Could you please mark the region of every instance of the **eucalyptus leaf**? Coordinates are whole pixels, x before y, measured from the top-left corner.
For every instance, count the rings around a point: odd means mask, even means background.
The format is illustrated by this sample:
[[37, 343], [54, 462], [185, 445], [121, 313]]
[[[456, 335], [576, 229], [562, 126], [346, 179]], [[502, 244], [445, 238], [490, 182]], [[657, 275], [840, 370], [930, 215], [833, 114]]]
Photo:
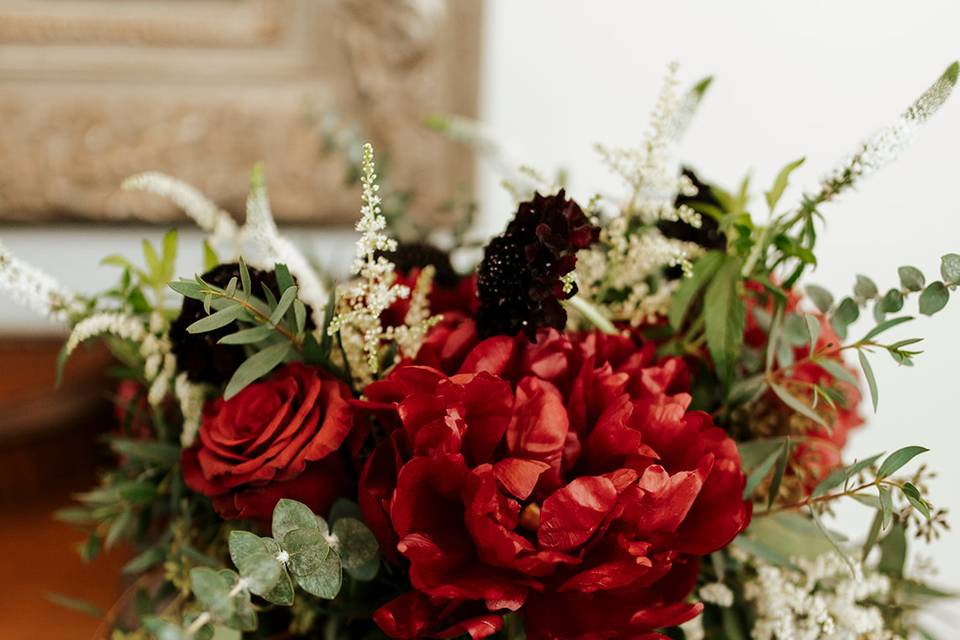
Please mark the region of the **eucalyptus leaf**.
[[236, 606], [230, 595], [232, 585], [226, 577], [217, 570], [207, 567], [194, 567], [190, 572], [190, 579], [191, 589], [200, 604], [217, 619], [226, 619], [233, 615]]
[[809, 284], [804, 287], [804, 291], [820, 312], [825, 313], [829, 312], [833, 304], [833, 296], [829, 291], [822, 287], [815, 285]]
[[193, 334], [212, 331], [223, 327], [244, 316], [246, 312], [242, 305], [238, 304], [234, 304], [198, 320], [191, 324], [186, 328], [187, 332]]
[[187, 298], [202, 300], [205, 296], [208, 289], [203, 285], [194, 281], [184, 280], [169, 282], [168, 287], [178, 293]]
[[877, 474], [877, 479], [882, 479], [892, 475], [916, 456], [929, 451], [928, 449], [920, 446], [907, 446], [895, 451], [888, 456], [881, 465]]
[[878, 288], [872, 279], [864, 275], [858, 274], [856, 277], [856, 281], [854, 287], [854, 294], [861, 299], [872, 299], [878, 295]]
[[945, 254], [941, 259], [941, 274], [945, 282], [953, 284], [960, 282], [960, 255], [953, 253]]
[[283, 498], [278, 501], [274, 509], [272, 520], [272, 534], [275, 539], [282, 540], [291, 531], [298, 529], [318, 528], [317, 518], [309, 507], [302, 503], [294, 500]]
[[788, 407], [828, 429], [829, 425], [824, 421], [823, 417], [818, 414], [808, 405], [803, 401], [789, 393], [789, 391], [780, 385], [772, 383], [771, 388], [774, 392]]
[[755, 490], [770, 472], [780, 456], [784, 443], [780, 443], [780, 446], [771, 453], [758, 465], [751, 470], [748, 476], [742, 495], [742, 500], [749, 500]]
[[903, 294], [897, 289], [889, 289], [881, 301], [879, 306], [882, 311], [889, 313], [895, 313], [900, 311], [904, 305], [904, 301]]
[[874, 515], [866, 538], [861, 551], [861, 561], [865, 562], [870, 552], [875, 545], [881, 532], [882, 526], [882, 513], [878, 510]]
[[896, 523], [891, 527], [890, 531], [880, 542], [881, 555], [878, 567], [879, 572], [898, 578], [902, 577], [907, 551], [906, 533], [902, 524]]
[[874, 411], [876, 412], [879, 398], [879, 393], [877, 383], [871, 366], [863, 349], [858, 349], [857, 352], [861, 368], [867, 381]]
[[216, 252], [208, 240], [204, 240], [202, 246], [204, 271], [209, 271], [220, 264], [220, 259]]
[[921, 495], [918, 489], [911, 482], [906, 482], [901, 486], [901, 491], [910, 504], [928, 520], [932, 519], [928, 505]]
[[709, 251], [698, 259], [694, 264], [691, 276], [683, 280], [677, 290], [672, 297], [668, 317], [670, 325], [675, 329], [679, 329], [683, 322], [693, 301], [701, 290], [713, 277], [724, 261], [725, 254], [718, 251]]
[[262, 325], [245, 329], [223, 336], [218, 340], [218, 344], [235, 345], [254, 344], [276, 335], [275, 331], [271, 326]]
[[805, 158], [800, 158], [784, 166], [776, 177], [770, 191], [765, 192], [765, 198], [769, 209], [772, 213], [776, 206], [788, 184], [790, 174], [804, 163]]
[[329, 553], [316, 573], [305, 576], [296, 576], [296, 582], [302, 589], [315, 596], [326, 599], [332, 599], [336, 597], [340, 590], [342, 582], [342, 568], [340, 558], [337, 553]]
[[935, 281], [926, 287], [921, 294], [919, 300], [919, 307], [920, 313], [930, 316], [940, 311], [947, 303], [949, 299], [949, 291], [943, 283], [939, 281]]
[[232, 560], [237, 567], [241, 576], [247, 581], [247, 586], [251, 592], [261, 595], [271, 592], [279, 580], [284, 568], [279, 560], [270, 552], [259, 536], [249, 532], [236, 530], [231, 532], [229, 539], [229, 549]]
[[283, 293], [276, 307], [273, 311], [270, 317], [270, 323], [276, 325], [281, 321], [297, 296], [298, 288], [294, 285], [287, 288]]
[[804, 318], [806, 322], [809, 339], [809, 355], [812, 357], [815, 352], [821, 329], [820, 320], [811, 314], [805, 314]]
[[856, 387], [858, 383], [856, 376], [847, 369], [841, 361], [828, 358], [824, 358], [816, 360], [816, 363], [836, 379]]
[[922, 290], [925, 284], [925, 278], [921, 270], [911, 266], [902, 266], [898, 268], [898, 273], [902, 287], [910, 291], [918, 291]]
[[892, 521], [893, 513], [892, 494], [889, 488], [878, 484], [878, 497], [881, 505], [882, 525], [882, 529], [886, 530]]
[[912, 316], [902, 316], [904, 317], [893, 318], [881, 322], [868, 332], [861, 340], [861, 342], [866, 342], [889, 329], [914, 319]]
[[274, 268], [278, 289], [280, 291], [285, 291], [290, 287], [295, 285], [295, 282], [286, 264], [282, 263], [277, 263]]
[[155, 640], [192, 640], [180, 626], [170, 621], [154, 616], [144, 616], [141, 621], [144, 629], [150, 633]]
[[224, 399], [229, 400], [248, 385], [271, 371], [287, 357], [292, 352], [292, 345], [285, 341], [270, 346], [254, 354], [241, 364], [234, 373], [227, 385], [224, 394]]
[[780, 488], [789, 460], [791, 448], [791, 444], [788, 436], [777, 460], [777, 465], [776, 465], [768, 494], [768, 499], [767, 508], [770, 509], [773, 505], [780, 492]]
[[252, 295], [251, 279], [249, 271], [245, 262], [242, 256], [238, 256], [238, 268], [240, 275], [242, 292], [248, 296]]
[[361, 521], [351, 517], [345, 517], [337, 520], [333, 525], [332, 533], [337, 537], [337, 547], [344, 569], [350, 571], [360, 568], [378, 558], [379, 548], [376, 538], [370, 529]]
[[741, 260], [733, 258], [726, 258], [707, 287], [705, 298], [705, 329], [707, 344], [717, 372], [721, 380], [729, 384], [733, 377], [736, 362], [742, 347], [745, 318], [744, 303], [739, 291]]
[[282, 540], [282, 546], [289, 555], [287, 566], [293, 576], [303, 576], [313, 574], [320, 570], [330, 551], [326, 538], [316, 527], [295, 529], [286, 533]]

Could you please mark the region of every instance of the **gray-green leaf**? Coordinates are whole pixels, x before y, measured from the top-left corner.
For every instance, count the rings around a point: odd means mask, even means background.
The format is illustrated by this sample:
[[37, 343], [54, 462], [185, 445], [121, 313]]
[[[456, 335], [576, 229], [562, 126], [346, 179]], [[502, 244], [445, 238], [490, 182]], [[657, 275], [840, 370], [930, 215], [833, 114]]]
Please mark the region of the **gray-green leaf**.
[[274, 539], [283, 540], [287, 533], [296, 529], [318, 528], [317, 518], [309, 507], [304, 504], [294, 500], [284, 498], [279, 500], [275, 506], [272, 518], [272, 532]]
[[296, 576], [296, 581], [299, 586], [309, 593], [318, 597], [326, 599], [333, 599], [339, 593], [342, 581], [342, 570], [340, 558], [337, 553], [329, 553], [318, 571], [313, 574], [305, 576]]
[[223, 327], [245, 315], [245, 310], [240, 304], [235, 304], [216, 312], [193, 323], [186, 328], [187, 332], [192, 334], [212, 331]]
[[863, 349], [858, 349], [858, 356], [861, 367], [867, 381], [874, 411], [876, 412], [879, 398], [878, 388], [875, 376]]
[[741, 260], [733, 258], [727, 258], [720, 267], [715, 276], [708, 286], [705, 297], [705, 330], [708, 347], [719, 376], [724, 382], [729, 384], [733, 377], [734, 369], [742, 347], [745, 316], [744, 303], [739, 291]]
[[918, 291], [922, 290], [925, 284], [925, 278], [921, 270], [911, 266], [902, 266], [897, 269], [901, 284], [904, 288], [910, 291]]
[[920, 446], [906, 446], [890, 454], [881, 465], [877, 474], [878, 479], [882, 479], [888, 477], [893, 474], [915, 457], [929, 450]]
[[926, 287], [921, 294], [919, 300], [919, 309], [922, 314], [930, 316], [941, 310], [947, 303], [949, 299], [949, 291], [943, 283], [939, 281], [935, 281]]
[[806, 294], [818, 309], [823, 313], [827, 313], [833, 305], [833, 295], [826, 289], [817, 285], [808, 284], [804, 288]]
[[960, 255], [953, 253], [942, 256], [941, 261], [941, 274], [945, 282], [953, 284], [960, 282]]
[[379, 547], [376, 538], [368, 527], [362, 522], [353, 518], [345, 517], [337, 520], [333, 526], [333, 533], [336, 537], [338, 549], [344, 569], [349, 572], [362, 567], [378, 557]]
[[238, 393], [249, 384], [270, 372], [288, 356], [293, 346], [285, 341], [268, 347], [254, 354], [240, 365], [234, 373], [226, 387], [224, 397], [227, 401]]

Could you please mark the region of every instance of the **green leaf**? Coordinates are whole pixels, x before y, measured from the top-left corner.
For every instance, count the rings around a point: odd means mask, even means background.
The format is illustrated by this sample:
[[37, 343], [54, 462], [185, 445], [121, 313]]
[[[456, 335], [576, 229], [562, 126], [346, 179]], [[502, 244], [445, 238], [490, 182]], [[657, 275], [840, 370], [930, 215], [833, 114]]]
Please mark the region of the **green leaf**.
[[161, 547], [151, 547], [142, 552], [127, 563], [121, 571], [125, 574], [139, 574], [151, 568], [163, 560], [167, 556]]
[[296, 576], [296, 582], [302, 589], [315, 596], [326, 599], [334, 599], [340, 590], [342, 581], [342, 568], [339, 554], [330, 552], [316, 573], [305, 576]]
[[227, 385], [224, 394], [224, 399], [229, 400], [248, 385], [271, 371], [289, 355], [292, 349], [292, 345], [285, 341], [270, 346], [254, 354], [241, 364], [234, 373]]
[[878, 510], [874, 515], [873, 519], [862, 549], [861, 556], [861, 560], [865, 562], [870, 552], [875, 545], [881, 532], [882, 526], [882, 513]]
[[680, 328], [694, 299], [701, 290], [711, 279], [725, 260], [725, 254], [718, 251], [710, 251], [699, 258], [693, 265], [693, 271], [690, 277], [683, 280], [672, 298], [668, 316], [669, 323], [675, 330]]
[[817, 364], [836, 379], [856, 387], [858, 386], [858, 381], [854, 374], [847, 369], [841, 361], [829, 358], [815, 360]]
[[844, 325], [849, 325], [856, 321], [859, 317], [859, 308], [855, 301], [849, 297], [845, 297], [839, 304], [834, 312], [833, 317]]
[[812, 505], [808, 510], [814, 522], [824, 538], [828, 541], [835, 551], [847, 565], [852, 576], [856, 577], [857, 573], [856, 568], [832, 533], [824, 526]]
[[873, 280], [866, 276], [858, 274], [856, 277], [856, 281], [854, 287], [854, 294], [861, 299], [872, 299], [878, 295], [878, 289]]
[[928, 504], [926, 502], [922, 497], [918, 489], [911, 482], [906, 482], [901, 486], [901, 491], [910, 504], [928, 520], [932, 519]]
[[170, 229], [164, 236], [162, 242], [162, 273], [166, 281], [172, 278], [175, 271], [175, 263], [177, 255], [178, 235], [176, 229]]
[[902, 525], [898, 523], [893, 525], [888, 535], [884, 537], [880, 543], [881, 557], [877, 569], [882, 573], [896, 577], [902, 577], [907, 551], [906, 531]]
[[186, 328], [187, 332], [193, 334], [212, 331], [223, 327], [246, 315], [245, 309], [239, 304], [234, 304], [194, 322]]
[[764, 194], [769, 210], [773, 211], [788, 184], [790, 174], [804, 163], [805, 158], [801, 158], [786, 165], [779, 173], [775, 179], [772, 188]]
[[208, 567], [194, 567], [190, 572], [190, 582], [192, 591], [202, 606], [218, 619], [226, 619], [232, 616], [235, 610], [235, 603], [229, 595], [232, 585], [225, 576], [218, 571]]
[[263, 325], [245, 329], [238, 331], [224, 336], [218, 340], [218, 344], [236, 345], [251, 344], [260, 342], [275, 335], [275, 331], [271, 326]]
[[777, 461], [777, 465], [775, 469], [768, 494], [768, 499], [767, 508], [769, 509], [773, 506], [774, 502], [779, 495], [781, 485], [789, 460], [791, 448], [791, 444], [788, 436], [785, 441], [784, 446]]
[[861, 340], [861, 342], [866, 342], [889, 329], [914, 319], [912, 316], [902, 316], [904, 317], [892, 318], [881, 322], [868, 332]]
[[771, 388], [778, 397], [790, 408], [824, 427], [829, 429], [829, 425], [825, 422], [823, 418], [804, 402], [792, 395], [783, 387], [775, 383], [771, 383]]
[[187, 298], [201, 300], [205, 297], [207, 289], [201, 284], [193, 281], [185, 280], [169, 282], [168, 287], [178, 293]]
[[142, 243], [143, 254], [151, 279], [154, 280], [162, 277], [163, 270], [161, 261], [156, 251], [152, 245], [148, 240], [144, 239], [143, 238]]
[[287, 572], [283, 572], [274, 588], [270, 591], [262, 595], [264, 599], [273, 604], [285, 606], [289, 606], [293, 605], [295, 597], [294, 585], [291, 577]]
[[890, 313], [894, 313], [898, 312], [903, 308], [904, 300], [902, 293], [897, 289], [891, 288], [884, 296], [879, 305], [879, 307], [883, 312]]
[[707, 288], [705, 298], [705, 329], [707, 345], [714, 362], [718, 377], [727, 384], [732, 380], [736, 364], [743, 342], [745, 315], [744, 303], [739, 291], [741, 260], [734, 258], [727, 258], [722, 264]]
[[52, 592], [48, 592], [44, 594], [45, 599], [55, 604], [87, 615], [98, 620], [103, 619], [105, 612], [98, 607], [84, 600], [75, 598]]
[[250, 532], [234, 530], [230, 533], [229, 542], [230, 555], [241, 576], [247, 580], [248, 589], [258, 595], [271, 592], [279, 580], [284, 567], [268, 549], [260, 537]]
[[949, 299], [949, 291], [943, 283], [939, 281], [935, 281], [926, 287], [921, 294], [919, 300], [919, 309], [922, 314], [930, 316], [941, 310], [947, 303]]
[[296, 529], [319, 528], [317, 518], [310, 508], [304, 504], [294, 500], [283, 498], [278, 501], [274, 509], [272, 520], [272, 534], [276, 540], [283, 540], [287, 533]]
[[208, 240], [203, 240], [203, 257], [204, 271], [209, 271], [220, 264], [220, 260], [216, 252]]
[[142, 618], [141, 622], [145, 630], [149, 632], [155, 640], [192, 640], [180, 626], [170, 621], [154, 616], [146, 616]]
[[874, 411], [876, 412], [878, 403], [879, 395], [878, 388], [875, 376], [863, 349], [858, 349], [857, 352], [860, 365], [868, 384], [870, 394]]
[[780, 457], [784, 444], [782, 442], [779, 447], [770, 454], [758, 465], [751, 470], [748, 476], [742, 495], [742, 500], [748, 500], [755, 490], [771, 471], [774, 465]]
[[902, 266], [898, 268], [898, 273], [902, 287], [910, 291], [918, 291], [922, 290], [925, 284], [925, 278], [921, 270], [911, 266]]
[[278, 291], [285, 291], [290, 287], [295, 285], [295, 282], [289, 271], [287, 265], [282, 263], [277, 263], [275, 266], [275, 273], [277, 281]]
[[829, 291], [822, 287], [816, 285], [808, 284], [804, 288], [806, 294], [821, 313], [827, 313], [833, 305], [833, 296]]
[[180, 447], [174, 444], [156, 441], [112, 438], [109, 441], [110, 448], [117, 453], [133, 460], [156, 464], [168, 468], [173, 466], [179, 461], [181, 451]]
[[893, 513], [892, 494], [889, 488], [878, 484], [878, 495], [881, 507], [882, 521], [882, 529], [886, 530], [892, 520]]
[[242, 292], [248, 296], [253, 295], [251, 284], [251, 280], [248, 268], [242, 256], [238, 256], [238, 268], [240, 275]]
[[279, 323], [297, 296], [298, 288], [294, 285], [287, 288], [283, 293], [276, 307], [273, 311], [270, 317], [270, 323], [275, 325]]
[[953, 284], [960, 282], [960, 255], [953, 253], [942, 256], [941, 261], [941, 274], [945, 282]]
[[820, 320], [813, 315], [807, 314], [803, 316], [806, 322], [809, 339], [809, 355], [812, 356], [814, 354], [821, 330]]
[[330, 552], [330, 548], [324, 535], [320, 530], [315, 528], [301, 528], [290, 531], [283, 537], [282, 543], [283, 547], [289, 554], [288, 568], [293, 576], [311, 575], [319, 571]]
[[304, 331], [306, 324], [306, 308], [303, 302], [299, 298], [294, 301], [293, 306], [294, 312], [296, 333], [300, 334]]
[[337, 539], [337, 548], [341, 558], [343, 568], [349, 572], [358, 569], [378, 558], [379, 548], [376, 538], [368, 527], [362, 521], [349, 517], [337, 519], [333, 526], [333, 533]]
[[892, 475], [916, 456], [930, 450], [920, 446], [906, 446], [890, 454], [881, 465], [877, 474], [877, 479], [882, 479]]

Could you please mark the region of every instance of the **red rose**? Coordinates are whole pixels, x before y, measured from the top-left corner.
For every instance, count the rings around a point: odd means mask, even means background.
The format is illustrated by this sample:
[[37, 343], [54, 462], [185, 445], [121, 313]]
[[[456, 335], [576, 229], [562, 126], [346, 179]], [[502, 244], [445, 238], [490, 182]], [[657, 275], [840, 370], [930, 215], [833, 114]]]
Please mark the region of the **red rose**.
[[268, 380], [252, 384], [229, 400], [218, 399], [206, 405], [197, 444], [183, 452], [182, 460], [185, 480], [190, 488], [211, 498], [218, 513], [226, 519], [268, 520], [276, 503], [281, 498], [295, 499], [325, 514], [334, 500], [347, 490], [347, 474], [338, 449], [352, 428], [351, 394], [347, 386], [317, 368], [295, 363], [282, 367]]
[[694, 585], [698, 557], [726, 546], [749, 522], [750, 505], [740, 499], [745, 481], [734, 442], [705, 413], [688, 411], [685, 368], [678, 358], [655, 364], [652, 349], [637, 346], [630, 339], [593, 334], [571, 335], [543, 331], [534, 345], [523, 338], [494, 337], [479, 344], [464, 359], [460, 373], [450, 376], [426, 366], [399, 367], [383, 380], [366, 387], [367, 407], [382, 414], [381, 424], [392, 431], [369, 458], [362, 474], [359, 498], [366, 518], [389, 556], [407, 561], [413, 590], [379, 609], [374, 618], [385, 632], [395, 638], [448, 637], [465, 633], [480, 639], [498, 630], [504, 613], [519, 610], [529, 639], [654, 638], [656, 628], [677, 624], [696, 615], [701, 607], [686, 600]]

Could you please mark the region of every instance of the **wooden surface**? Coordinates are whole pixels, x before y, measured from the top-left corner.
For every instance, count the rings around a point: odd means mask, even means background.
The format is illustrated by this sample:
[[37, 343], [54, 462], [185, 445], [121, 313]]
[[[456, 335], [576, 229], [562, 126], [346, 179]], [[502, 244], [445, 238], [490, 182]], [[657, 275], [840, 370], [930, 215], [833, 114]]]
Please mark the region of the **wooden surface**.
[[126, 558], [122, 549], [85, 565], [74, 548], [84, 536], [72, 527], [52, 520], [54, 510], [71, 505], [70, 494], [89, 488], [96, 481], [96, 468], [108, 463], [96, 438], [110, 424], [112, 415], [102, 371], [108, 357], [102, 350], [82, 350], [70, 365], [61, 394], [53, 389], [53, 366], [60, 343], [58, 339], [38, 340], [0, 338], [0, 559], [0, 639], [92, 639], [100, 623], [96, 619], [49, 602], [44, 595], [51, 592], [85, 600], [104, 610], [109, 608], [123, 589], [119, 571]]
[[414, 212], [422, 222], [450, 221], [435, 210], [459, 188], [472, 185], [472, 161], [466, 150], [423, 128], [424, 119], [437, 113], [475, 116], [478, 91], [480, 0], [366, 2], [362, 0], [142, 0], [133, 3], [108, 0], [0, 0], [0, 179], [0, 219], [30, 222], [79, 219], [171, 221], [182, 219], [178, 209], [159, 197], [119, 191], [123, 178], [146, 170], [164, 171], [189, 182], [236, 215], [242, 212], [252, 166], [263, 161], [277, 219], [302, 223], [353, 223], [360, 195], [344, 187], [347, 166], [342, 156], [323, 153], [329, 137], [324, 124], [334, 112], [340, 115], [337, 130], [357, 129], [383, 152], [389, 150], [393, 185], [417, 188]]

